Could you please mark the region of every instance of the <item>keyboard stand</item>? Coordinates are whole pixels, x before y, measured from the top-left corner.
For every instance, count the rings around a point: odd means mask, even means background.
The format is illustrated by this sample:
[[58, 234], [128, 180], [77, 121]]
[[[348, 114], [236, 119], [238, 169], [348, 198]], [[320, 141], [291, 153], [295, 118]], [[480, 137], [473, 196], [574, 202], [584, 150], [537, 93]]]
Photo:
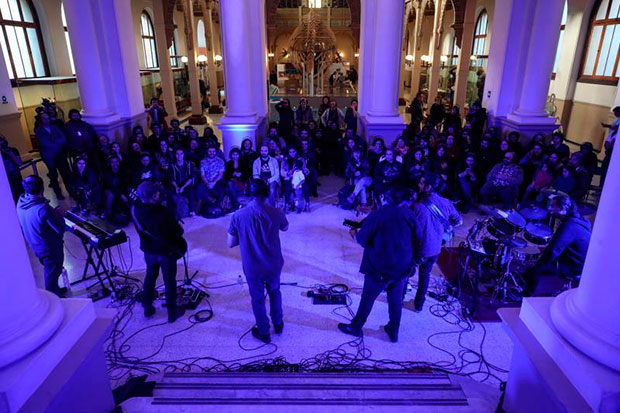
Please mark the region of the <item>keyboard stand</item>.
[[[83, 272], [82, 278], [80, 280], [70, 283], [73, 285], [97, 277], [99, 285], [100, 283], [104, 296], [108, 296], [111, 292], [110, 289], [116, 293], [116, 288], [112, 280], [110, 271], [105, 264], [105, 254], [108, 249], [102, 249], [96, 248], [87, 241], [82, 239], [82, 244], [87, 255], [86, 263]], [[94, 283], [86, 288], [87, 291], [94, 287], [98, 283]], [[90, 267], [94, 270], [94, 274], [89, 276], [88, 273]], [[111, 288], [106, 287], [103, 275], [106, 278], [110, 287]]]

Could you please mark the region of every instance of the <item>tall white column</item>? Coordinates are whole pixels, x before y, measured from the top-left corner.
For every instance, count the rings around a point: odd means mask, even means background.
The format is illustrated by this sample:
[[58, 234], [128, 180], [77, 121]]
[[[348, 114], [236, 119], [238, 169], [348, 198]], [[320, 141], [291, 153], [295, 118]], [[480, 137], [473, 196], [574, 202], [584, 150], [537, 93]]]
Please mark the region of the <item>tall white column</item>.
[[174, 85], [168, 45], [166, 34], [166, 27], [164, 19], [164, 10], [165, 4], [164, 0], [153, 0], [154, 28], [156, 40], [157, 52], [162, 89], [162, 97], [166, 111], [168, 114], [167, 121], [178, 117], [177, 111]]
[[363, 0], [361, 3], [361, 25], [365, 28], [361, 32], [360, 41], [359, 72], [359, 81], [358, 94], [359, 112], [361, 116], [366, 116], [369, 109], [372, 98], [372, 70], [374, 56], [375, 42], [375, 20], [374, 16], [376, 15], [377, 0]]
[[0, 133], [6, 137], [10, 145], [17, 148], [20, 153], [27, 153], [31, 148], [29, 134], [24, 121], [22, 123], [22, 114], [18, 109], [8, 72], [7, 63], [4, 59], [4, 54], [0, 54]]
[[255, 138], [259, 120], [254, 106], [252, 74], [252, 60], [250, 52], [251, 38], [258, 35], [251, 30], [251, 18], [248, 5], [249, 1], [255, 2], [260, 0], [220, 0], [220, 17], [226, 97], [226, 112], [218, 128], [222, 131], [224, 151], [226, 153], [234, 146], [240, 147], [242, 140], [246, 137]]
[[423, 10], [421, 1], [417, 1], [414, 6], [415, 12], [414, 33], [413, 31], [414, 41], [414, 53], [413, 51], [414, 60], [412, 64], [411, 83], [412, 100], [420, 90], [420, 82], [422, 67], [422, 40]]
[[212, 8], [214, 7], [213, 3], [207, 1], [206, 16], [206, 30], [208, 38], [208, 51], [207, 55], [208, 63], [208, 79], [210, 92], [209, 99], [210, 106], [209, 113], [221, 113], [222, 109], [219, 105], [218, 95], [217, 72], [215, 59], [216, 51], [216, 41], [212, 14], [213, 12]]
[[194, 19], [193, 12], [193, 0], [186, 0], [184, 5], [186, 24], [186, 29], [189, 33], [189, 37], [187, 47], [188, 61], [187, 65], [189, 78], [191, 99], [192, 114], [189, 120], [190, 124], [206, 124], [206, 119], [203, 114], [203, 110], [198, 78], [197, 63], [197, 51]]
[[25, 356], [46, 342], [58, 328], [63, 320], [64, 310], [59, 298], [52, 293], [36, 288], [34, 277], [13, 202], [4, 164], [0, 161], [0, 210], [2, 214], [3, 241], [0, 250], [0, 302], [2, 302], [2, 311], [0, 311], [0, 369]]
[[429, 82], [428, 97], [427, 103], [429, 107], [433, 104], [438, 92], [439, 79], [441, 66], [441, 43], [442, 21], [444, 2], [441, 0], [435, 0], [434, 3], [435, 7], [434, 12], [434, 21], [433, 32], [429, 49], [431, 56], [431, 62]]
[[519, 101], [518, 108], [514, 113], [513, 120], [526, 121], [535, 123], [539, 122], [548, 123], [548, 117], [545, 111], [545, 106], [547, 99], [550, 77], [552, 72], [559, 36], [564, 0], [539, 0], [536, 5], [531, 26], [527, 59], [522, 77], [523, 86]]
[[458, 59], [456, 79], [455, 90], [454, 104], [459, 106], [462, 110], [465, 106], [469, 72], [471, 63], [471, 57], [473, 46], [473, 39], [475, 28], [475, 14], [476, 2], [473, 0], [468, 0], [465, 7], [460, 53]]
[[596, 218], [579, 287], [562, 294], [555, 299], [551, 308], [551, 317], [560, 334], [581, 351], [604, 365], [620, 372], [620, 301], [617, 296], [620, 291], [620, 241], [618, 237], [620, 233], [620, 221], [618, 217], [618, 206], [620, 199], [620, 151], [615, 150], [613, 154], [596, 214]]
[[95, 19], [92, 2], [81, 0], [64, 0], [65, 15], [72, 48], [77, 79], [83, 111], [83, 116], [86, 120], [95, 124], [110, 120], [114, 116], [113, 103], [109, 101], [108, 92], [110, 85], [106, 85], [104, 80], [103, 51], [100, 47], [99, 39], [102, 35], [101, 30], [92, 23]]

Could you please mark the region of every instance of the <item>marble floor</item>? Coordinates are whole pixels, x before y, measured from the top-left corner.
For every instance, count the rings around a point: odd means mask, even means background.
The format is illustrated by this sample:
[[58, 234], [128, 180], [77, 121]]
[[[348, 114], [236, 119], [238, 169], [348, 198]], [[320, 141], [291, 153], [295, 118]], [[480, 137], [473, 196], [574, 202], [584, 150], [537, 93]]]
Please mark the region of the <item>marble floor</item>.
[[[272, 344], [264, 345], [247, 333], [254, 324], [247, 287], [243, 280], [239, 248], [227, 249], [226, 234], [231, 215], [212, 220], [196, 217], [185, 219], [184, 230], [190, 247], [188, 265], [190, 273], [198, 270], [195, 281], [206, 288], [210, 297], [175, 323], [167, 323], [165, 310], [157, 300], [155, 316], [147, 320], [143, 315], [141, 306], [128, 299], [121, 302], [107, 298], [95, 302], [96, 307], [112, 306], [119, 309], [119, 322], [112, 338], [105, 342], [113, 387], [123, 383], [131, 375], [154, 374], [177, 369], [220, 369], [268, 359], [283, 358], [292, 363], [314, 364], [328, 360], [345, 364], [353, 360], [370, 365], [397, 366], [388, 360], [440, 367], [448, 371], [464, 374], [497, 388], [499, 381], [506, 379], [513, 344], [499, 322], [468, 323], [461, 318], [458, 302], [448, 306], [429, 297], [423, 313], [414, 313], [412, 304], [416, 278], [412, 279], [412, 290], [407, 295], [398, 344], [390, 342], [381, 328], [388, 320], [386, 298], [384, 294], [379, 297], [365, 327], [363, 340], [354, 341], [337, 330], [337, 323], [351, 319], [346, 307], [314, 305], [305, 293], [316, 284], [344, 283], [350, 288], [351, 309], [356, 310], [364, 277], [358, 272], [363, 249], [352, 241], [342, 222], [344, 218], [359, 219], [354, 212], [342, 210], [334, 205], [341, 178], [323, 176], [318, 198], [312, 200], [312, 213], [289, 214], [290, 229], [280, 236], [285, 262], [281, 278], [285, 326], [282, 336], [272, 335]], [[114, 264], [123, 272], [138, 279], [144, 278], [145, 266], [135, 229], [131, 226], [125, 229], [130, 241], [112, 251]], [[65, 265], [72, 281], [80, 280], [86, 256], [78, 237], [68, 233], [65, 237]], [[72, 286], [75, 297], [87, 297], [85, 289], [96, 281], [90, 280]], [[477, 215], [468, 213], [455, 241], [463, 237]], [[42, 269], [35, 257], [31, 257], [38, 284], [42, 286]], [[198, 323], [195, 314], [200, 318], [207, 314], [206, 309], [213, 309], [213, 319]], [[183, 263], [179, 261], [177, 280], [183, 279]], [[62, 201], [61, 208], [70, 207], [70, 201]], [[124, 281], [118, 277], [117, 281], [121, 287]], [[432, 273], [440, 274], [436, 266]]]

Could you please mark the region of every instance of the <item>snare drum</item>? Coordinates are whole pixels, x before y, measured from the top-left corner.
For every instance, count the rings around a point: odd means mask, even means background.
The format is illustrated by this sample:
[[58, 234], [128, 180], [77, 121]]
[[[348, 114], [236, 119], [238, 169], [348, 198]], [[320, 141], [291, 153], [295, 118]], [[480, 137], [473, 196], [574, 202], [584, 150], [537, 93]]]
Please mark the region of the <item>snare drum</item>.
[[531, 267], [535, 265], [537, 261], [541, 254], [540, 247], [533, 245], [527, 245], [526, 247], [518, 249], [512, 250], [512, 263], [515, 263], [523, 267]]
[[551, 239], [553, 233], [550, 227], [544, 224], [538, 223], [528, 223], [525, 229], [524, 238], [531, 243], [537, 245], [547, 245]]

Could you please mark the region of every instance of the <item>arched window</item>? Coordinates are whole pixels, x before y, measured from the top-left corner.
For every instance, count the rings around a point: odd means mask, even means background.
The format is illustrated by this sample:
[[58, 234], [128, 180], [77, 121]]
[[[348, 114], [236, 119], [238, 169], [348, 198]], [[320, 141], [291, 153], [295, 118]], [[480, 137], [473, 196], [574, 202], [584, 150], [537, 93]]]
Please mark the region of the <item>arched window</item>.
[[150, 17], [146, 11], [143, 11], [141, 15], [141, 34], [143, 47], [144, 51], [145, 61], [145, 68], [155, 68], [159, 67], [157, 53], [155, 37], [153, 25]]
[[61, 14], [62, 22], [64, 29], [65, 39], [69, 57], [72, 74], [74, 75], [76, 74], [73, 57], [72, 54], [72, 50], [69, 36], [68, 31], [66, 20], [64, 8], [64, 3], [61, 3]]
[[559, 64], [561, 50], [563, 42], [564, 32], [565, 34], [565, 28], [567, 20], [567, 2], [565, 2], [562, 17], [560, 32], [560, 34], [556, 51], [555, 59], [553, 69], [553, 73], [554, 75], [557, 71]]
[[476, 22], [473, 44], [472, 54], [476, 56], [476, 60], [474, 62], [474, 66], [479, 67], [485, 66], [488, 58], [487, 49], [486, 47], [488, 31], [488, 15], [485, 9], [480, 14]]
[[205, 29], [205, 26], [202, 20], [198, 20], [196, 33], [197, 37], [197, 42], [198, 48], [207, 48]]
[[179, 65], [179, 58], [177, 49], [178, 27], [175, 20], [173, 18], [174, 29], [172, 41], [172, 43], [169, 49], [170, 63], [172, 67], [178, 67]]
[[595, 7], [592, 17], [589, 37], [582, 70], [582, 77], [586, 79], [595, 80], [599, 80], [605, 82], [617, 82], [620, 75], [620, 67], [618, 67], [618, 61], [620, 42], [620, 0], [599, 0], [598, 7]]
[[39, 24], [36, 12], [30, 0], [0, 0], [0, 43], [11, 79], [41, 77], [47, 76], [48, 72]]

